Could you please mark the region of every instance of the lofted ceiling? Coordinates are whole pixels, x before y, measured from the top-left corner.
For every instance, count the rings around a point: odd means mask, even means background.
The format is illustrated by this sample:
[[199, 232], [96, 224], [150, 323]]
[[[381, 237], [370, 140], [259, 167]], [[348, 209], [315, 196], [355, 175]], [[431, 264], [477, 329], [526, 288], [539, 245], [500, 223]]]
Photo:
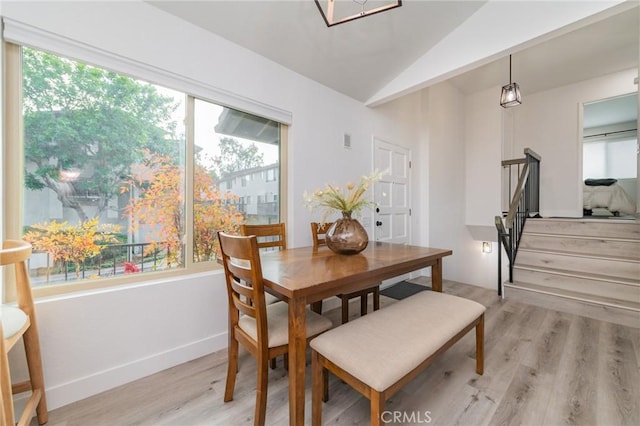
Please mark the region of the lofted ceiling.
[[[357, 100], [365, 102], [468, 20], [485, 5], [488, 1], [442, 1], [404, 0], [402, 7], [328, 28], [313, 0], [213, 1], [161, 1], [147, 1], [156, 7], [259, 54], [296, 72]], [[523, 95], [638, 66], [639, 37], [638, 8], [626, 7], [623, 11], [561, 35], [525, 48], [513, 46], [513, 79], [520, 84]], [[461, 67], [469, 71], [453, 73], [449, 81], [465, 94], [506, 84], [508, 80], [508, 53], [502, 53], [494, 60], [480, 62], [484, 65]], [[486, 32], [492, 37], [495, 29], [487, 28]], [[526, 20], [526, 15], [516, 18]]]

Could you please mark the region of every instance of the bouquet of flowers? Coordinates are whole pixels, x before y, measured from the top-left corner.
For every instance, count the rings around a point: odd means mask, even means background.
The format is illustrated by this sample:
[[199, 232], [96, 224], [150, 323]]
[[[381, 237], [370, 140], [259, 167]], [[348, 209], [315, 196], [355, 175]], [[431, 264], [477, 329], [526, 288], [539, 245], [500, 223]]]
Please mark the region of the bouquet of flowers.
[[361, 177], [359, 183], [355, 184], [351, 182], [347, 183], [344, 189], [338, 186], [327, 184], [325, 189], [316, 190], [312, 193], [304, 192], [303, 196], [305, 205], [312, 211], [320, 208], [322, 215], [322, 222], [326, 222], [326, 219], [336, 211], [340, 212], [346, 217], [351, 217], [352, 214], [359, 214], [365, 207], [374, 206], [375, 202], [365, 197], [366, 192], [372, 184], [381, 179], [385, 172], [374, 171], [371, 175]]

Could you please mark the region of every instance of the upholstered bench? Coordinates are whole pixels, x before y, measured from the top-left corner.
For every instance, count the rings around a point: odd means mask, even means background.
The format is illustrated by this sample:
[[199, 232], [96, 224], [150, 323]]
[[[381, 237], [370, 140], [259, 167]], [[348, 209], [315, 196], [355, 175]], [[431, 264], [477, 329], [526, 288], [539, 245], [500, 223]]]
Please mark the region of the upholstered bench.
[[438, 292], [424, 291], [397, 302], [389, 306], [323, 333], [310, 342], [312, 350], [312, 424], [318, 426], [322, 423], [322, 401], [328, 401], [328, 370], [334, 374], [370, 400], [371, 425], [379, 425], [385, 402], [403, 386], [419, 374], [439, 356], [474, 327], [476, 331], [476, 372], [483, 375], [484, 306], [474, 301]]

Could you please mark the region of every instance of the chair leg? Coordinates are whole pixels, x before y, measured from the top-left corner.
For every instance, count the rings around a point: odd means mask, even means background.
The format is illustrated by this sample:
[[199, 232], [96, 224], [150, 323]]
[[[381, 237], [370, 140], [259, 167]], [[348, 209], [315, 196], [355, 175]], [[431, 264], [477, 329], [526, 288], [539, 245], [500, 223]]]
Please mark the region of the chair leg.
[[380, 306], [380, 290], [379, 286], [374, 289], [373, 294], [374, 311], [379, 310]]
[[484, 369], [484, 314], [482, 314], [480, 320], [476, 326], [476, 370], [477, 374], [483, 375]]
[[37, 418], [40, 425], [47, 423], [48, 419], [48, 414], [46, 401], [44, 379], [43, 374], [39, 340], [38, 332], [35, 318], [33, 318], [30, 326], [23, 336], [26, 358], [32, 390], [41, 390], [40, 398], [36, 410]]
[[228, 355], [228, 364], [226, 384], [224, 402], [228, 402], [234, 399], [233, 397], [238, 367], [238, 342], [232, 337], [229, 342]]
[[322, 422], [322, 402], [325, 391], [326, 391], [322, 373], [326, 371], [322, 366], [319, 358], [320, 356], [316, 351], [312, 350], [311, 359], [312, 398], [312, 426], [321, 426]]
[[370, 406], [370, 415], [371, 417], [370, 422], [371, 426], [378, 426], [384, 423], [381, 417], [384, 410], [385, 402], [384, 396], [375, 390], [371, 389]]
[[14, 411], [10, 378], [10, 373], [7, 354], [5, 350], [4, 341], [1, 324], [0, 327], [0, 372], [2, 373], [0, 376], [0, 392], [2, 407], [1, 405], [0, 420], [0, 425], [4, 425], [11, 426], [15, 424]]
[[342, 294], [341, 298], [342, 304], [342, 324], [348, 323], [349, 319], [349, 300], [347, 296]]
[[277, 365], [276, 366], [276, 361], [277, 361], [276, 357], [275, 357], [270, 360], [270, 367], [271, 369], [275, 369]]
[[258, 355], [258, 368], [256, 394], [256, 403], [254, 421], [254, 426], [264, 426], [266, 417], [267, 394], [268, 374], [268, 359], [262, 355]]
[[321, 314], [322, 314], [323, 301], [321, 299], [320, 301], [311, 303], [311, 310], [316, 313]]
[[368, 294], [366, 293], [361, 296], [360, 297], [361, 312], [361, 316], [365, 316], [367, 313]]
[[323, 388], [322, 401], [324, 402], [328, 402], [329, 400], [329, 372], [326, 368], [322, 368], [322, 378]]

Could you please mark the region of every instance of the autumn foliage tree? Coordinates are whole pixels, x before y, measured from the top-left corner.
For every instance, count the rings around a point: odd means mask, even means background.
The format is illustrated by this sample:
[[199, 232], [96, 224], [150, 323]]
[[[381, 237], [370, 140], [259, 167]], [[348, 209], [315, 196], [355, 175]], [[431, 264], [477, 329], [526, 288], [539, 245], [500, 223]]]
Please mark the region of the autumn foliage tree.
[[54, 262], [72, 262], [75, 267], [76, 277], [80, 277], [81, 265], [86, 259], [96, 256], [109, 244], [117, 242], [116, 234], [120, 231], [119, 225], [105, 224], [99, 224], [97, 217], [83, 222], [77, 225], [70, 225], [66, 222], [59, 222], [53, 221], [46, 223], [32, 225], [30, 230], [22, 237], [32, 244], [34, 250], [50, 253]]
[[[131, 192], [134, 187], [136, 194], [131, 195], [129, 204], [126, 209], [126, 214], [132, 219], [132, 227], [137, 230], [143, 224], [147, 225], [147, 230], [155, 234], [148, 249], [155, 250], [164, 245], [168, 252], [168, 266], [174, 263], [180, 264], [182, 257], [182, 243], [185, 235], [184, 188], [184, 168], [176, 164], [171, 157], [149, 152], [142, 165], [132, 167], [132, 174], [126, 185], [122, 187], [122, 192]], [[243, 219], [241, 212], [237, 211], [233, 203], [238, 198], [230, 193], [223, 193], [217, 188], [211, 175], [202, 165], [196, 165], [194, 172], [194, 261], [201, 261], [213, 259], [216, 248], [216, 231], [236, 232]]]

